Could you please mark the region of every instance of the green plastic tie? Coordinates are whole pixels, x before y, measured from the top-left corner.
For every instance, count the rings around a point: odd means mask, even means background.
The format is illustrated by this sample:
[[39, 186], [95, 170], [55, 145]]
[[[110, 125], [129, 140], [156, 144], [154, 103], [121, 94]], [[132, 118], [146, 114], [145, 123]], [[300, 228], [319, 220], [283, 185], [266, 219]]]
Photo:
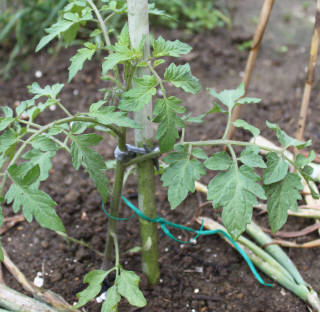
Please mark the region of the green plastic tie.
[[133, 218], [134, 216], [135, 218], [136, 213], [134, 212], [131, 216], [124, 218], [117, 217], [113, 216], [107, 212], [107, 209], [106, 211], [104, 203], [102, 200], [102, 208], [105, 214], [110, 218], [117, 221], [127, 221]]
[[[199, 231], [192, 228], [182, 225], [174, 223], [160, 217], [155, 218], [151, 218], [145, 215], [135, 206], [127, 199], [123, 196], [121, 196], [126, 205], [134, 211], [134, 214], [128, 218], [120, 218], [112, 216], [107, 212], [104, 206], [104, 204], [102, 201], [102, 208], [105, 214], [109, 217], [115, 220], [120, 221], [125, 221], [130, 219], [137, 215], [141, 218], [147, 221], [154, 223], [159, 223], [164, 233], [173, 240], [183, 244], [190, 243], [194, 242], [200, 235], [208, 235], [221, 234], [227, 238], [231, 242], [235, 248], [245, 260], [256, 279], [264, 286], [273, 287], [273, 284], [265, 283], [257, 271], [254, 265], [250, 259], [240, 246], [235, 242], [229, 234], [222, 230], [203, 230], [203, 220]], [[196, 234], [195, 238], [191, 239], [188, 241], [183, 241], [176, 238], [169, 231], [168, 227], [170, 227], [191, 232]]]

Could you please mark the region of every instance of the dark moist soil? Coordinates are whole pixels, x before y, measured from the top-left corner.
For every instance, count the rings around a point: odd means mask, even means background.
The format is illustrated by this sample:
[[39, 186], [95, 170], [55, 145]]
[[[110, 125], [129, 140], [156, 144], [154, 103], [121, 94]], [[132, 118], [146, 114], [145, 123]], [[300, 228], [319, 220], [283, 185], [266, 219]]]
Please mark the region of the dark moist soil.
[[[307, 311], [306, 305], [293, 294], [276, 284], [273, 289], [259, 284], [240, 255], [217, 236], [197, 238], [197, 245], [181, 245], [173, 241], [159, 231], [161, 279], [159, 285], [150, 288], [141, 273], [139, 254], [124, 253], [129, 249], [139, 245], [138, 219], [119, 223], [119, 236], [121, 252], [121, 262], [125, 268], [137, 272], [142, 278], [141, 286], [149, 304], [143, 309], [137, 309], [121, 303], [119, 311], [194, 311], [198, 312], [213, 311], [285, 311], [296, 312]], [[45, 272], [44, 287], [60, 294], [71, 303], [76, 301], [75, 293], [83, 288], [82, 279], [87, 272], [100, 267], [101, 257], [89, 249], [73, 243], [69, 244], [53, 232], [39, 227], [37, 223], [22, 222], [3, 235], [2, 242], [14, 262], [32, 282], [38, 272]], [[250, 86], [249, 95], [262, 98], [261, 104], [244, 107], [242, 117], [262, 130], [263, 135], [274, 140], [274, 134], [264, 126], [266, 119], [277, 123], [290, 134], [294, 136], [302, 94], [309, 47], [296, 44], [288, 45], [288, 51], [283, 54], [276, 51], [271, 44], [263, 44]], [[70, 236], [86, 242], [95, 250], [103, 252], [107, 219], [101, 209], [101, 199], [84, 169], [77, 172], [72, 167], [70, 157], [61, 151], [54, 158], [50, 178], [41, 186], [58, 203], [56, 208]], [[158, 31], [167, 38], [185, 40], [193, 46], [193, 52], [178, 62], [190, 62], [193, 73], [200, 79], [204, 87], [213, 87], [219, 91], [225, 88], [234, 88], [240, 83], [248, 51], [241, 52], [238, 48], [239, 43], [249, 39], [253, 32], [239, 25], [232, 31], [221, 29], [192, 36], [178, 31]], [[13, 107], [23, 100], [30, 98], [25, 86], [37, 80], [41, 86], [67, 81], [67, 68], [73, 51], [63, 51], [55, 58], [45, 53], [31, 56], [24, 61], [25, 72], [16, 68], [10, 81], [0, 81], [0, 104]], [[90, 103], [103, 97], [97, 90], [105, 86], [99, 79], [100, 71], [99, 60], [94, 60], [62, 91], [62, 101], [73, 113], [86, 110]], [[170, 211], [166, 196], [166, 190], [162, 188], [157, 176], [157, 198], [158, 214], [176, 223], [185, 224], [191, 220], [200, 202], [206, 199], [202, 196], [192, 195], [174, 211]], [[319, 248], [302, 250], [294, 249], [287, 250], [305, 279], [316, 291], [320, 291], [320, 275]], [[222, 115], [209, 115], [204, 125], [194, 125], [186, 131], [186, 140], [219, 138], [223, 134], [225, 121]], [[305, 138], [313, 140], [313, 147], [319, 152], [319, 80], [316, 74], [310, 106]], [[186, 95], [172, 89], [172, 94], [180, 95], [186, 106], [196, 115], [207, 111], [212, 106], [212, 99], [204, 90], [197, 96]], [[106, 159], [112, 159], [115, 141], [108, 136], [98, 148]], [[313, 221], [290, 218], [284, 230], [297, 230], [313, 223]], [[123, 193], [136, 203], [136, 178], [131, 176]], [[39, 119], [42, 124], [62, 115], [57, 110], [47, 112]], [[22, 289], [9, 273], [4, 270], [6, 284], [18, 290]], [[202, 214], [216, 219], [217, 213], [207, 206]], [[99, 305], [94, 302], [86, 306], [86, 311], [99, 311]], [[236, 139], [249, 139], [248, 134], [240, 130], [236, 134]], [[266, 216], [256, 216], [256, 222], [266, 224]], [[187, 233], [172, 232], [185, 240], [190, 238]], [[123, 206], [121, 213], [124, 217], [130, 215], [131, 211]], [[5, 207], [4, 216], [12, 216], [11, 208]], [[38, 70], [42, 72], [42, 78], [36, 78], [35, 74]], [[202, 182], [208, 183], [210, 177], [205, 177]], [[298, 241], [315, 238], [316, 236], [296, 240]], [[262, 274], [266, 282], [272, 281]], [[235, 18], [239, 12], [234, 10]], [[113, 180], [109, 173], [111, 186]]]

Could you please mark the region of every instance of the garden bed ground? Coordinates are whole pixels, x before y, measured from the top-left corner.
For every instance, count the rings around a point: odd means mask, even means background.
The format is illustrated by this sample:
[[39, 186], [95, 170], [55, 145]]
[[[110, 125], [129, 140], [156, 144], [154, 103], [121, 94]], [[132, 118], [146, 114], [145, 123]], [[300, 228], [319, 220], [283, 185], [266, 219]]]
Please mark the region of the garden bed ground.
[[[150, 289], [143, 277], [141, 285], [148, 302], [147, 307], [139, 311], [162, 312], [167, 311], [195, 311], [199, 312], [228, 311], [285, 311], [296, 312], [307, 311], [305, 304], [288, 291], [275, 284], [274, 288], [260, 286], [239, 254], [218, 237], [199, 237], [197, 245], [179, 245], [159, 231], [160, 249], [161, 283]], [[302, 93], [312, 29], [308, 16], [313, 16], [314, 3], [307, 9], [302, 9], [301, 1], [283, 0], [275, 8], [252, 79], [249, 95], [262, 98], [261, 104], [244, 108], [241, 117], [260, 128], [264, 136], [274, 139], [274, 135], [265, 126], [265, 119], [277, 123], [287, 132], [294, 136]], [[45, 287], [62, 295], [71, 303], [76, 301], [75, 293], [83, 286], [81, 280], [88, 271], [99, 268], [101, 258], [88, 249], [75, 244], [69, 244], [53, 232], [41, 228], [34, 222], [30, 224], [24, 221], [4, 234], [2, 241], [11, 258], [31, 281], [38, 272], [45, 271]], [[213, 87], [219, 91], [225, 88], [234, 88], [240, 83], [248, 52], [240, 52], [237, 46], [251, 37], [254, 30], [253, 18], [259, 14], [259, 8], [252, 5], [255, 1], [240, 1], [232, 11], [235, 25], [232, 31], [222, 29], [191, 36], [179, 31], [159, 31], [165, 38], [185, 40], [193, 47], [193, 52], [185, 57], [185, 62], [190, 62], [193, 74], [200, 78], [204, 87]], [[50, 178], [43, 185], [43, 189], [51, 195], [58, 204], [57, 211], [64, 223], [70, 236], [87, 242], [95, 249], [103, 251], [107, 219], [100, 207], [101, 200], [87, 174], [82, 170], [75, 172], [67, 155], [60, 151], [55, 158]], [[0, 105], [16, 106], [17, 102], [30, 98], [25, 86], [37, 80], [41, 86], [67, 80], [68, 59], [74, 51], [63, 51], [53, 60], [49, 54], [32, 55], [24, 61], [25, 72], [16, 68], [12, 81], [0, 81]], [[99, 81], [100, 63], [96, 60], [85, 68], [63, 92], [62, 99], [66, 106], [73, 112], [86, 110], [88, 105], [102, 96], [97, 90], [105, 86]], [[287, 250], [305, 279], [316, 291], [320, 292], [320, 249]], [[138, 219], [119, 223], [119, 235], [122, 263], [126, 269], [141, 272], [139, 254], [125, 254], [125, 251], [139, 244]], [[191, 220], [199, 202], [199, 196], [193, 195], [174, 211], [170, 211], [166, 198], [166, 190], [162, 189], [157, 176], [158, 214], [182, 225]], [[320, 151], [320, 134], [319, 79], [317, 74], [305, 134], [306, 139], [312, 138], [314, 150]], [[186, 131], [186, 139], [213, 139], [222, 136], [225, 119], [219, 115], [209, 115], [204, 125], [197, 125]], [[195, 115], [207, 111], [213, 100], [203, 91], [195, 97], [181, 95], [186, 105]], [[115, 141], [107, 137], [98, 149], [108, 159], [112, 159]], [[296, 230], [312, 223], [312, 221], [290, 218], [285, 230]], [[128, 196], [136, 194], [136, 179], [131, 177], [123, 193]], [[5, 270], [4, 277], [8, 285], [21, 291], [21, 288]], [[58, 111], [43, 114], [42, 123], [58, 117]], [[92, 312], [99, 311], [99, 304], [91, 303], [86, 310]], [[208, 206], [204, 211], [204, 215], [214, 217], [218, 215]], [[249, 139], [248, 133], [237, 131], [236, 138]], [[138, 311], [124, 304], [118, 311]], [[266, 224], [266, 216], [256, 217], [257, 223]], [[123, 205], [121, 214], [125, 216], [131, 213]], [[11, 209], [5, 206], [5, 216], [12, 216]], [[42, 72], [42, 78], [36, 78], [34, 73], [38, 70]], [[188, 239], [187, 233], [174, 233]], [[290, 12], [286, 7], [290, 3]], [[209, 182], [209, 176], [203, 182]]]

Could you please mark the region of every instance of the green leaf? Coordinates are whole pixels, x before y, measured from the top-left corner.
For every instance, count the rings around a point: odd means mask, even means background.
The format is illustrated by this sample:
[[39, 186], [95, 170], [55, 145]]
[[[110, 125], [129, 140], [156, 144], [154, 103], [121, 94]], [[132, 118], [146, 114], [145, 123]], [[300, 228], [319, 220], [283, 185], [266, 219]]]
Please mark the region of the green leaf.
[[17, 141], [17, 134], [11, 129], [9, 129], [3, 133], [0, 137], [0, 153], [4, 153], [7, 156], [13, 156], [13, 155], [15, 152]]
[[107, 178], [105, 174], [106, 167], [103, 159], [99, 153], [95, 150], [88, 147], [97, 145], [101, 141], [101, 137], [93, 133], [90, 134], [78, 135], [79, 136], [70, 135], [71, 141], [72, 139], [71, 150], [72, 162], [75, 169], [78, 170], [81, 164], [83, 163], [88, 172], [90, 177], [94, 182], [98, 190], [98, 191], [104, 202], [106, 201], [108, 193], [108, 182]]
[[185, 108], [181, 104], [181, 100], [173, 96], [167, 98], [157, 99], [154, 105], [154, 112], [155, 117], [153, 121], [159, 123], [156, 135], [156, 139], [159, 140], [159, 144], [161, 151], [168, 151], [172, 149], [177, 138], [179, 138], [178, 128], [182, 128], [185, 127], [183, 120], [179, 117], [177, 115], [185, 112]]
[[266, 197], [263, 189], [257, 182], [260, 178], [254, 173], [253, 169], [246, 166], [241, 166], [240, 170], [236, 165], [232, 165], [228, 171], [220, 173], [210, 181], [208, 188], [208, 200], [212, 200], [212, 204], [214, 208], [223, 208], [222, 216], [223, 222], [229, 232], [234, 239], [238, 238], [241, 233], [245, 231], [246, 225], [251, 222], [253, 206], [258, 204], [257, 197], [264, 200]]
[[117, 312], [118, 310], [117, 308], [119, 303], [121, 299], [121, 297], [119, 294], [116, 286], [113, 286], [109, 288], [106, 293], [106, 298], [102, 306], [101, 311], [102, 312]]
[[22, 178], [21, 175], [21, 166], [13, 165], [8, 168], [9, 177], [13, 182], [5, 196], [6, 201], [9, 204], [13, 202], [13, 208], [14, 212], [19, 212], [21, 205], [23, 208], [23, 213], [27, 221], [31, 222], [34, 217], [41, 226], [56, 231], [65, 232], [65, 229], [60, 219], [53, 208], [56, 204], [49, 195], [37, 189], [33, 183], [37, 179], [35, 179], [39, 172], [39, 167], [35, 167], [31, 170]]
[[84, 48], [78, 49], [76, 54], [69, 60], [71, 60], [71, 64], [68, 69], [69, 69], [69, 76], [68, 81], [70, 82], [78, 72], [78, 71], [82, 70], [84, 62], [87, 60], [91, 60], [93, 56], [96, 51], [96, 46], [93, 47], [95, 48], [90, 48], [86, 47]]
[[191, 114], [186, 115], [188, 116], [183, 116], [183, 119], [187, 122], [194, 123], [198, 123], [198, 124], [203, 122], [203, 118], [206, 117], [207, 114], [202, 114], [197, 116], [193, 116], [192, 118]]
[[237, 120], [233, 122], [233, 124], [235, 127], [242, 128], [248, 131], [255, 137], [259, 135], [260, 134], [260, 130], [252, 125], [251, 125], [245, 121], [240, 119], [237, 119]]
[[256, 104], [261, 102], [261, 99], [257, 98], [249, 97], [245, 97], [238, 99], [236, 102], [236, 104]]
[[115, 107], [114, 107], [108, 106], [110, 107], [104, 107], [94, 111], [88, 113], [88, 115], [96, 120], [100, 123], [106, 125], [114, 124], [121, 127], [134, 128], [141, 128], [141, 126], [131, 119], [127, 117], [127, 113], [123, 112], [114, 112]]
[[141, 78], [134, 78], [135, 87], [124, 93], [123, 93], [119, 103], [119, 108], [126, 111], [134, 111], [134, 112], [142, 110], [144, 106], [150, 103], [152, 99], [152, 96], [156, 94], [156, 87], [158, 83], [157, 79], [154, 76], [146, 75]]
[[28, 89], [31, 94], [35, 94], [34, 98], [32, 99], [37, 99], [43, 96], [46, 97], [56, 100], [58, 95], [64, 86], [64, 84], [62, 84], [58, 83], [51, 86], [48, 85], [43, 88], [41, 88], [37, 82], [35, 82], [30, 86], [28, 86]]
[[97, 112], [98, 112], [101, 107], [106, 103], [108, 102], [105, 100], [99, 100], [99, 101], [94, 103], [90, 105], [89, 111], [90, 113]]
[[154, 68], [166, 62], [165, 61], [164, 59], [157, 59], [159, 60], [155, 60], [153, 64], [153, 66]]
[[78, 31], [80, 28], [80, 24], [76, 22], [73, 25], [64, 32], [61, 35], [61, 36], [65, 42], [68, 47], [76, 38]]
[[175, 209], [187, 196], [189, 192], [195, 192], [195, 181], [200, 179], [200, 177], [206, 173], [200, 161], [196, 159], [190, 159], [188, 153], [184, 152], [173, 152], [164, 158], [164, 161], [169, 164], [169, 167], [165, 168], [164, 172], [161, 178], [162, 183], [163, 181], [163, 186], [168, 187], [168, 199], [170, 203], [171, 209]]
[[202, 150], [204, 149], [198, 148], [194, 148], [192, 151], [192, 155], [197, 158], [200, 159], [204, 159], [204, 160], [208, 159], [208, 158], [207, 154]]
[[288, 135], [282, 130], [281, 130], [279, 126], [275, 124], [268, 121], [266, 121], [266, 123], [267, 127], [275, 131], [276, 133], [276, 135], [280, 143], [285, 149], [291, 146], [293, 146], [299, 149], [301, 149], [310, 146], [312, 142], [309, 140], [305, 142], [297, 140], [298, 139], [293, 138]]
[[47, 35], [41, 39], [39, 43], [36, 48], [36, 52], [37, 52], [43, 48], [45, 46], [62, 33], [68, 30], [74, 23], [75, 22], [64, 20], [59, 20], [58, 22], [54, 24], [49, 28], [46, 29]]
[[30, 160], [28, 163], [33, 166], [38, 165], [40, 169], [40, 173], [39, 180], [43, 181], [47, 179], [49, 175], [49, 171], [52, 167], [52, 165], [51, 158], [56, 154], [55, 151], [51, 151], [43, 152], [37, 149], [32, 149], [23, 155], [22, 158]]
[[125, 23], [124, 27], [122, 29], [120, 34], [117, 39], [117, 45], [123, 46], [125, 47], [129, 47], [130, 45], [130, 38], [129, 34], [128, 23]]
[[93, 126], [94, 125], [90, 122], [84, 122], [80, 121], [82, 122], [72, 122], [71, 131], [72, 134], [81, 134], [88, 128]]
[[302, 168], [303, 168], [307, 165], [311, 163], [316, 157], [315, 151], [311, 150], [307, 157], [301, 154], [298, 154], [296, 157], [295, 164], [296, 162], [297, 167]]
[[282, 160], [275, 152], [271, 152], [266, 155], [267, 160], [267, 167], [264, 171], [264, 175], [263, 180], [264, 184], [268, 185], [279, 181], [283, 179], [287, 174], [289, 166], [286, 161]]
[[181, 88], [185, 91], [190, 93], [195, 94], [199, 92], [201, 88], [201, 85], [198, 79], [192, 75], [189, 64], [181, 65], [176, 66], [174, 63], [171, 63], [169, 67], [166, 70], [164, 74], [164, 78], [167, 82], [171, 82], [175, 87]]
[[33, 147], [33, 148], [38, 149], [42, 151], [57, 151], [59, 148], [57, 144], [49, 137], [45, 135], [38, 135], [33, 139], [31, 143]]
[[0, 131], [2, 131], [9, 127], [14, 120], [15, 122], [15, 118], [9, 117], [0, 117]]
[[4, 117], [9, 118], [9, 117], [13, 117], [13, 111], [10, 107], [6, 106], [2, 106], [1, 108], [4, 114]]
[[32, 107], [34, 107], [35, 103], [35, 99], [31, 99], [29, 100], [23, 101], [18, 105], [16, 109], [16, 113], [17, 117], [20, 117], [22, 113], [26, 111], [28, 109]]
[[138, 55], [128, 47], [126, 46], [120, 45], [116, 45], [111, 48], [114, 52], [109, 54], [105, 59], [105, 60], [102, 65], [102, 72], [105, 76], [108, 72], [110, 70], [118, 64], [127, 61], [137, 59], [139, 55]]
[[151, 14], [161, 16], [167, 17], [169, 19], [173, 19], [173, 17], [169, 15], [163, 10], [161, 10], [155, 7], [155, 3], [152, 3], [148, 4], [148, 13]]
[[266, 193], [268, 197], [268, 201], [267, 206], [269, 223], [274, 234], [286, 223], [288, 215], [288, 210], [297, 211], [297, 200], [300, 200], [301, 198], [299, 191], [303, 189], [300, 177], [296, 174], [292, 173], [288, 173], [282, 180], [272, 184], [265, 186]]
[[184, 54], [188, 54], [192, 49], [188, 44], [182, 43], [182, 42], [178, 40], [172, 41], [167, 40], [167, 42], [163, 37], [159, 36], [157, 40], [151, 40], [151, 45], [153, 48], [153, 57], [158, 58], [158, 57], [167, 56], [179, 57]]
[[77, 304], [73, 306], [74, 310], [81, 307], [90, 301], [98, 295], [102, 287], [102, 283], [106, 277], [108, 273], [107, 271], [101, 270], [95, 270], [86, 274], [84, 278], [84, 283], [88, 283], [89, 285], [87, 288], [77, 294], [77, 298], [79, 298], [79, 300]]
[[211, 170], [225, 170], [229, 169], [233, 162], [232, 161], [228, 153], [224, 151], [220, 152], [218, 152], [216, 153], [205, 161], [204, 163], [205, 167]]
[[207, 113], [207, 115], [213, 113], [227, 113], [227, 111], [225, 110], [215, 102], [214, 101], [212, 109], [210, 109]]
[[147, 303], [145, 298], [143, 294], [140, 290], [139, 288], [139, 284], [140, 278], [133, 271], [129, 271], [122, 269], [120, 275], [117, 279], [116, 281], [116, 285], [118, 289], [119, 294], [127, 299], [130, 304], [131, 305], [139, 307], [144, 307]]
[[229, 111], [231, 111], [237, 103], [240, 98], [245, 94], [245, 90], [244, 85], [242, 82], [237, 88], [238, 89], [226, 90], [221, 91], [223, 92], [218, 93], [213, 89], [209, 89], [209, 93], [215, 98], [216, 98], [223, 104], [228, 107]]
[[40, 175], [40, 169], [38, 165], [35, 165], [26, 173], [21, 181], [21, 184], [25, 186], [29, 186], [35, 183], [38, 179]]
[[76, 35], [81, 23], [83, 24], [85, 22], [93, 19], [91, 11], [91, 8], [85, 7], [80, 11], [75, 13], [71, 12], [65, 13], [62, 18], [61, 18], [54, 24], [48, 28], [44, 30], [49, 34], [42, 38], [36, 48], [36, 53], [49, 43], [55, 38], [61, 35], [64, 39], [68, 46], [76, 37]]
[[259, 154], [259, 148], [255, 146], [251, 146], [253, 147], [246, 147], [241, 153], [239, 158], [242, 163], [250, 167], [265, 168], [267, 167], [263, 159]]

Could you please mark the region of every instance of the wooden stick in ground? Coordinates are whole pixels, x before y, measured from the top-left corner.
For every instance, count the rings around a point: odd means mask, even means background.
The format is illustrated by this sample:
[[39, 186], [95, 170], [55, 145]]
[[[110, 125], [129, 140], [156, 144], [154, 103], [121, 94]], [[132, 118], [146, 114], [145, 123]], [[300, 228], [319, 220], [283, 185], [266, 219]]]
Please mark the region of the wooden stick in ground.
[[304, 243], [300, 244], [295, 242], [292, 242], [284, 240], [278, 239], [276, 239], [271, 242], [262, 246], [263, 248], [270, 245], [275, 244], [285, 247], [294, 248], [309, 248], [320, 247], [320, 239], [318, 239]]
[[304, 91], [303, 97], [301, 105], [299, 118], [298, 125], [298, 130], [296, 135], [296, 139], [303, 140], [303, 136], [304, 132], [307, 113], [308, 107], [309, 105], [312, 86], [314, 79], [314, 73], [318, 55], [319, 36], [320, 30], [320, 0], [317, 0], [317, 7], [315, 20], [315, 24], [310, 51], [310, 55], [307, 74]]
[[[255, 64], [259, 49], [264, 33], [266, 26], [267, 26], [272, 9], [275, 0], [265, 0], [260, 15], [258, 24], [254, 35], [250, 52], [247, 61], [244, 74], [243, 80], [245, 87], [245, 93], [247, 93], [248, 87], [253, 69]], [[239, 118], [240, 112], [242, 105], [237, 105], [233, 111], [232, 118], [232, 122]], [[226, 138], [229, 139], [233, 136], [235, 129], [232, 123]]]
[[0, 283], [0, 306], [7, 309], [11, 312], [59, 312], [62, 310], [58, 310], [49, 306], [48, 305], [37, 300], [26, 296]]
[[[71, 311], [80, 312], [79, 310], [75, 309], [70, 305], [59, 295], [49, 290], [40, 289], [32, 284], [24, 275], [20, 270], [12, 261], [5, 250], [2, 246], [2, 250], [4, 255], [4, 264], [8, 270], [21, 285], [24, 289], [30, 293], [36, 298], [53, 306], [53, 311], [57, 311], [55, 309], [58, 309], [60, 311]], [[52, 310], [42, 310], [44, 311], [50, 311]], [[30, 310], [32, 312], [34, 310]]]
[[[158, 251], [157, 224], [140, 219], [140, 231], [142, 250], [141, 254], [142, 262], [142, 270], [148, 280], [149, 284], [154, 285], [159, 282], [160, 272], [158, 258]], [[128, 24], [131, 47], [138, 49], [143, 38], [145, 39], [144, 50], [144, 59], [148, 60], [150, 52], [149, 33], [148, 0], [127, 0], [128, 8]], [[150, 218], [156, 218], [155, 184], [154, 169], [153, 161], [150, 159], [137, 164], [139, 203], [139, 208], [144, 214]], [[152, 116], [152, 103], [150, 103], [141, 110], [134, 113], [134, 120], [142, 127], [135, 130], [135, 145], [142, 146], [146, 145], [152, 148], [153, 144], [153, 131], [152, 124], [149, 117]], [[149, 73], [149, 69], [145, 68], [138, 68], [135, 72], [135, 77], [141, 77]]]
[[5, 218], [2, 223], [2, 225], [0, 229], [0, 235], [2, 235], [11, 228], [15, 226], [17, 223], [25, 221], [25, 217], [22, 214], [11, 217]]

